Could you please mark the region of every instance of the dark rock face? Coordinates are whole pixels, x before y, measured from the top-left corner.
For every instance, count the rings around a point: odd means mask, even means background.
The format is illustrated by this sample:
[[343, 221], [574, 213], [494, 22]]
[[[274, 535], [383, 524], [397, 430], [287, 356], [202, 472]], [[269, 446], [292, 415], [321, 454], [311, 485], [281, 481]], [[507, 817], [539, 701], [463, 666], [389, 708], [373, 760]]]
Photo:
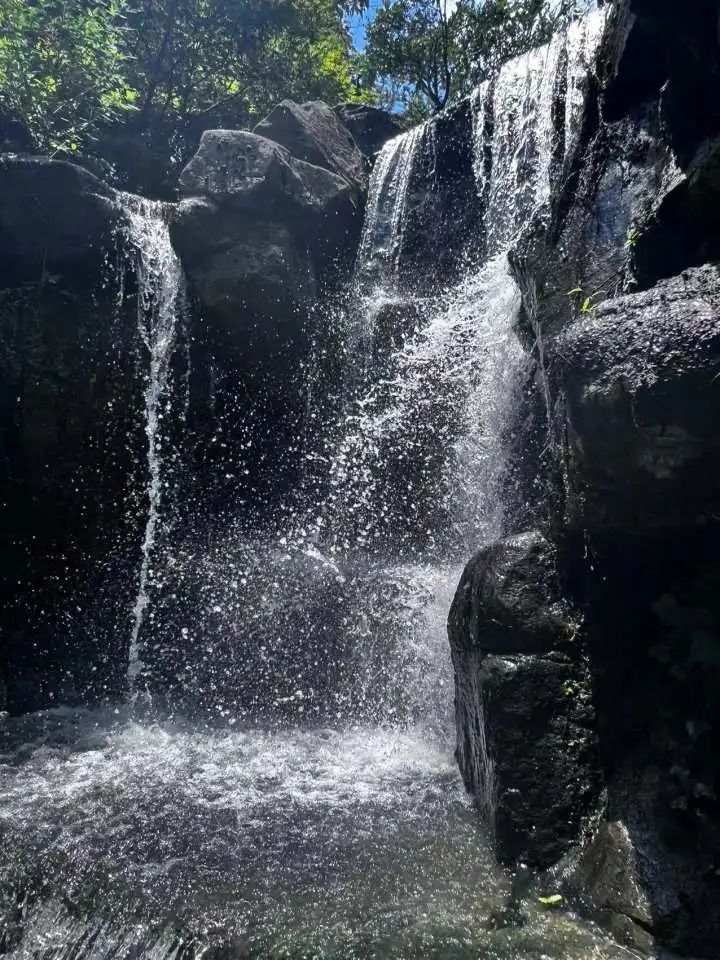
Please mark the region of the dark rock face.
[[298, 104], [288, 99], [278, 104], [269, 115], [254, 128], [254, 133], [284, 146], [297, 159], [328, 170], [340, 176], [354, 187], [363, 187], [367, 180], [364, 156], [347, 126], [331, 107], [321, 101]]
[[[581, 134], [547, 206], [529, 223], [510, 256], [525, 308], [518, 333], [536, 360], [537, 408], [535, 432], [547, 430], [546, 450], [539, 458], [547, 493], [536, 521], [557, 546], [557, 572], [564, 594], [584, 618], [572, 677], [554, 653], [501, 650], [498, 612], [490, 556], [473, 561], [463, 582], [478, 600], [457, 599], [450, 628], [458, 680], [459, 757], [476, 732], [479, 701], [497, 766], [499, 843], [503, 844], [503, 823], [521, 823], [550, 796], [535, 862], [548, 862], [575, 839], [579, 846], [559, 874], [624, 939], [647, 950], [655, 941], [681, 953], [714, 958], [720, 941], [720, 765], [714, 745], [720, 732], [720, 567], [717, 554], [720, 476], [715, 379], [720, 368], [718, 308], [718, 108], [708, 101], [720, 68], [717, 3], [677, 4], [633, 0], [615, 8], [597, 74], [589, 88]], [[563, 711], [547, 703], [567, 683], [578, 684], [590, 714], [568, 715], [568, 730], [584, 728], [592, 713], [604, 799], [591, 789], [584, 809], [598, 808], [596, 830], [580, 845], [580, 817], [573, 821], [553, 802], [556, 778], [580, 785], [591, 782], [584, 754], [571, 734], [563, 748], [552, 732]], [[548, 721], [546, 764], [535, 763], [542, 724], [527, 721], [534, 709]], [[516, 837], [507, 844], [509, 859], [532, 858], [536, 852]], [[545, 608], [541, 597], [528, 590], [529, 607]], [[492, 655], [481, 652], [485, 635]], [[528, 492], [536, 477], [527, 471]]]
[[456, 680], [457, 757], [467, 788], [479, 799], [487, 815], [494, 807], [497, 850], [501, 859], [548, 867], [566, 852], [599, 797], [599, 779], [593, 727], [590, 678], [584, 654], [579, 613], [571, 609], [560, 592], [556, 551], [539, 533], [530, 532], [483, 549], [467, 566], [451, 609], [448, 626]]
[[417, 133], [418, 139], [412, 161], [405, 204], [402, 246], [403, 281], [414, 295], [424, 292], [434, 293], [438, 284], [446, 284], [458, 278], [465, 268], [466, 258], [482, 252], [484, 241], [482, 223], [482, 203], [477, 190], [474, 161], [471, 105], [466, 99], [428, 121]]
[[708, 522], [716, 509], [720, 484], [720, 444], [716, 429], [720, 407], [720, 395], [714, 384], [720, 364], [720, 275], [715, 265], [691, 270], [640, 293], [608, 300], [577, 321], [552, 343], [554, 370], [564, 383], [572, 489], [570, 521], [580, 529], [606, 533], [617, 526], [631, 533], [669, 527], [685, 528]]
[[335, 110], [340, 119], [350, 131], [356, 143], [365, 156], [369, 157], [377, 153], [387, 141], [401, 133], [402, 128], [399, 122], [390, 114], [386, 111], [369, 105], [348, 103], [337, 106]]
[[68, 272], [79, 265], [84, 269], [90, 265], [96, 270], [100, 268], [119, 218], [119, 211], [112, 189], [82, 168], [66, 162], [6, 155], [0, 157], [0, 175], [3, 185], [0, 201], [0, 269], [3, 282], [36, 281], [46, 272]]
[[[299, 468], [297, 436], [310, 436], [312, 426], [306, 422], [308, 371], [315, 341], [322, 337], [324, 357], [332, 368], [337, 333], [333, 326], [334, 292], [350, 270], [362, 223], [362, 194], [340, 175], [292, 156], [285, 147], [255, 134], [239, 131], [208, 131], [180, 179], [181, 199], [171, 226], [172, 240], [184, 266], [199, 317], [193, 346], [190, 424], [198, 462], [208, 485], [206, 501], [229, 504], [235, 498], [265, 503], [292, 482]], [[254, 481], [249, 487], [221, 478], [238, 475], [238, 462]], [[321, 392], [325, 367], [314, 363], [315, 384]], [[246, 467], [250, 445], [253, 451], [252, 463]]]
[[120, 303], [114, 271], [125, 266], [113, 237], [122, 213], [111, 189], [80, 168], [52, 161], [5, 158], [1, 161], [4, 188], [0, 202], [0, 248], [4, 254], [0, 285], [0, 495], [4, 513], [0, 585], [0, 673], [1, 705], [15, 712], [117, 692], [122, 685], [123, 662], [144, 505], [136, 499], [143, 482], [142, 375], [137, 334], [137, 306], [128, 269], [127, 298]]
[[484, 549], [472, 559], [466, 568], [457, 591], [449, 619], [449, 631], [452, 638], [464, 637], [463, 643], [481, 649], [486, 653], [538, 653], [553, 649], [559, 642], [572, 640], [576, 627], [571, 609], [562, 597], [558, 580], [556, 552], [547, 540], [537, 533], [525, 533]]
[[258, 221], [241, 230], [237, 217], [211, 200], [196, 198], [181, 202], [173, 229], [175, 241], [192, 280], [196, 294], [209, 315], [221, 321], [232, 339], [240, 345], [257, 326], [257, 316], [282, 318], [297, 315], [297, 305], [310, 300], [317, 292], [315, 271], [308, 251], [297, 246], [288, 227], [282, 224]]

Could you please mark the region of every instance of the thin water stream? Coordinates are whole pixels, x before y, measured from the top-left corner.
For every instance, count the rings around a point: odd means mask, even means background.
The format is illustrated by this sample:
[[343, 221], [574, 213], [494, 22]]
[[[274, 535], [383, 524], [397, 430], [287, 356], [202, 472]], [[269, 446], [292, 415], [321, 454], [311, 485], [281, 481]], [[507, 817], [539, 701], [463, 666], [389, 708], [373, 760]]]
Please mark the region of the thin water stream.
[[[280, 515], [274, 527], [250, 535], [242, 524], [159, 551], [155, 529], [164, 507], [162, 426], [170, 359], [182, 308], [182, 276], [158, 210], [130, 205], [131, 243], [139, 250], [140, 333], [147, 350], [148, 516], [127, 673], [131, 688], [171, 650], [187, 658], [174, 672], [183, 696], [82, 711], [60, 709], [15, 720], [0, 728], [0, 954], [28, 960], [138, 958], [398, 960], [619, 960], [630, 955], [572, 913], [547, 911], [532, 897], [509, 908], [511, 877], [494, 862], [490, 833], [462, 788], [453, 755], [452, 675], [445, 620], [463, 563], [477, 547], [503, 532], [508, 522], [500, 490], [524, 357], [511, 330], [519, 299], [504, 254], [515, 230], [547, 196], [553, 150], [547, 131], [562, 43], [573, 84], [586, 68], [591, 44], [571, 38], [505, 67], [495, 86], [478, 92], [477, 118], [494, 95], [493, 112], [512, 109], [489, 148], [478, 121], [475, 148], [493, 155], [487, 230], [495, 239], [492, 260], [469, 262], [461, 283], [414, 302], [405, 336], [377, 362], [377, 322], [388, 306], [403, 313], [408, 304], [402, 254], [408, 196], [418, 151], [433, 147], [423, 126], [386, 145], [375, 167], [349, 313], [350, 364], [364, 351], [361, 373], [348, 371], [347, 402], [320, 458], [327, 466], [323, 499]], [[187, 618], [165, 620], [162, 607], [149, 609], [148, 576], [160, 565], [173, 603]], [[514, 202], [499, 212], [502, 195]]]

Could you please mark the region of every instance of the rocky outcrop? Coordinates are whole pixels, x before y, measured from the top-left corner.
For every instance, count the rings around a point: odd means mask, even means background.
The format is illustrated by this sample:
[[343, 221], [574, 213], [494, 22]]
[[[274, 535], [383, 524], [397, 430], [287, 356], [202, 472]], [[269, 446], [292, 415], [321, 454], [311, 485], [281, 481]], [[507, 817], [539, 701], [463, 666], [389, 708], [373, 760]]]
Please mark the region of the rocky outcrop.
[[[491, 653], [456, 659], [459, 692], [471, 677], [502, 782], [504, 762], [510, 778], [528, 773], [517, 794], [497, 793], [498, 823], [544, 813], [542, 835], [577, 845], [556, 874], [619, 935], [647, 950], [654, 942], [693, 956], [714, 957], [720, 934], [720, 767], [713, 745], [720, 730], [720, 608], [717, 597], [720, 452], [712, 424], [717, 421], [715, 379], [720, 369], [718, 310], [718, 109], [707, 99], [720, 70], [716, 4], [698, 4], [687, 10], [673, 4], [630, 0], [614, 8], [596, 72], [589, 86], [580, 136], [546, 207], [536, 213], [511, 252], [513, 270], [524, 297], [518, 331], [535, 363], [536, 415], [529, 434], [547, 438], [536, 463], [516, 471], [526, 478], [529, 503], [540, 471], [545, 492], [535, 518], [557, 549], [557, 570], [565, 598], [582, 613], [580, 687], [592, 713], [601, 787], [585, 795], [598, 817], [586, 842], [576, 817], [570, 830], [563, 806], [543, 803], [555, 795], [556, 763], [539, 764], [531, 714], [562, 717], [551, 692], [564, 685], [555, 655], [530, 654]], [[504, 614], [493, 596], [496, 579], [488, 556], [474, 564], [464, 582], [475, 601], [455, 606], [462, 629], [451, 622], [454, 652], [471, 636], [476, 650], [487, 634], [489, 650]], [[585, 754], [566, 750], [567, 783], [588, 781]], [[477, 729], [477, 713], [459, 713], [459, 739]], [[512, 861], [535, 855], [526, 843], [507, 848]], [[536, 862], [549, 862], [561, 849], [550, 842]], [[548, 755], [563, 751], [559, 740], [548, 741]], [[545, 608], [540, 589], [529, 605]]]
[[456, 680], [457, 757], [467, 788], [479, 801], [485, 815], [493, 819], [498, 854], [502, 860], [548, 867], [566, 853], [598, 799], [599, 781], [590, 680], [582, 636], [581, 619], [563, 597], [558, 577], [556, 551], [541, 534], [529, 532], [485, 548], [468, 564], [457, 591], [449, 617], [448, 628]]
[[[0, 320], [1, 496], [7, 516], [1, 553], [0, 678], [7, 672], [7, 703], [12, 712], [112, 695], [124, 687], [129, 612], [133, 608], [143, 527], [146, 520], [147, 439], [144, 420], [148, 328], [142, 317], [153, 308], [153, 293], [138, 304], [138, 253], [163, 260], [169, 251], [154, 249], [155, 234], [131, 238], [126, 230], [129, 216], [142, 219], [139, 202], [123, 196], [86, 170], [69, 163], [10, 155], [0, 158]], [[208, 516], [238, 500], [259, 511], [296, 477], [302, 452], [297, 437], [310, 437], [320, 419], [307, 423], [306, 363], [321, 326], [329, 322], [318, 300], [346, 275], [359, 237], [365, 160], [332, 109], [316, 104], [301, 114], [320, 119], [333, 134], [328, 163], [319, 167], [297, 157], [280, 144], [247, 132], [209, 131], [181, 177], [181, 203], [164, 208], [187, 273], [192, 298], [171, 355], [162, 443], [172, 454], [172, 468], [166, 467], [166, 498], [174, 494], [179, 525], [202, 509]], [[324, 366], [333, 364], [333, 331], [324, 325], [322, 359], [314, 363], [314, 384], [323, 395]]]
[[297, 159], [328, 170], [343, 178], [353, 187], [363, 188], [368, 180], [365, 158], [348, 127], [333, 109], [321, 101], [298, 104], [288, 99], [278, 104], [269, 115], [254, 128], [254, 133], [284, 146]]
[[720, 484], [720, 444], [716, 431], [720, 407], [716, 379], [720, 366], [720, 274], [716, 266], [697, 267], [640, 293], [609, 299], [581, 316], [553, 341], [548, 353], [555, 374], [562, 382], [566, 407], [568, 458], [570, 465], [569, 522], [577, 528], [606, 535], [615, 527], [634, 534], [659, 528], [687, 529], [707, 523], [715, 512]]
[[[172, 240], [183, 263], [200, 320], [193, 345], [190, 429], [206, 481], [207, 503], [226, 504], [235, 497], [258, 504], [275, 496], [298, 476], [300, 448], [295, 439], [314, 428], [307, 420], [307, 370], [316, 337], [323, 337], [323, 362], [332, 367], [337, 336], [334, 327], [333, 292], [348, 274], [358, 241], [362, 218], [362, 194], [342, 176], [294, 157], [286, 148], [259, 135], [240, 131], [208, 131], [180, 179], [181, 199], [171, 226]], [[248, 486], [238, 480], [237, 463], [247, 463], [249, 447], [253, 450]], [[322, 394], [325, 366], [314, 362], [316, 382]]]
[[34, 158], [6, 155], [0, 157], [0, 176], [3, 186], [0, 202], [0, 278], [3, 284], [39, 280], [43, 275], [100, 268], [120, 217], [120, 210], [113, 190], [86, 170], [73, 164], [41, 158]]
[[379, 151], [387, 141], [403, 132], [403, 128], [397, 119], [385, 110], [366, 104], [347, 103], [338, 105], [335, 110], [339, 118], [349, 130], [358, 146], [366, 157], [371, 157]]
[[[112, 190], [87, 172], [68, 163], [7, 157], [0, 160], [3, 189], [0, 199], [0, 443], [0, 488], [4, 514], [0, 582], [0, 677], [7, 666], [7, 706], [13, 713], [120, 690], [123, 654], [144, 505], [136, 497], [142, 486], [145, 439], [142, 426], [142, 384], [132, 266], [116, 236], [123, 212]], [[127, 273], [126, 299], [118, 298], [117, 269]]]
[[[295, 329], [302, 327], [302, 306], [317, 296], [321, 280], [351, 256], [359, 235], [361, 211], [357, 192], [339, 175], [295, 158], [283, 147], [255, 134], [238, 131], [210, 131], [204, 134], [197, 154], [182, 173], [180, 185], [182, 199], [172, 228], [174, 241], [208, 320], [220, 325], [233, 341], [244, 339], [248, 348], [255, 347], [264, 335], [276, 333], [271, 322], [295, 317]], [[247, 336], [255, 330], [260, 336]]]

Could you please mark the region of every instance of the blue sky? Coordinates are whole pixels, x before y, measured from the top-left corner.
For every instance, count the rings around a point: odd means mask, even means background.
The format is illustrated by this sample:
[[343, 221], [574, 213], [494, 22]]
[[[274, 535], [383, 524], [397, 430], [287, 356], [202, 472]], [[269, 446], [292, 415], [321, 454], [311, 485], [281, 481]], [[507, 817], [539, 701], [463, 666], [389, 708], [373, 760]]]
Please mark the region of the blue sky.
[[[367, 23], [372, 20], [378, 8], [382, 6], [383, 0], [370, 0], [368, 11], [362, 15], [355, 15], [348, 18], [348, 25], [354, 46], [358, 51], [362, 51], [365, 46], [365, 31]], [[455, 8], [457, 4], [457, 0], [445, 0], [446, 7], [448, 13], [452, 12]]]
[[369, 7], [367, 13], [360, 15], [354, 15], [348, 18], [348, 24], [353, 43], [355, 47], [358, 51], [363, 51], [365, 44], [365, 29], [366, 25], [374, 16], [375, 12], [381, 5], [382, 0], [370, 0]]

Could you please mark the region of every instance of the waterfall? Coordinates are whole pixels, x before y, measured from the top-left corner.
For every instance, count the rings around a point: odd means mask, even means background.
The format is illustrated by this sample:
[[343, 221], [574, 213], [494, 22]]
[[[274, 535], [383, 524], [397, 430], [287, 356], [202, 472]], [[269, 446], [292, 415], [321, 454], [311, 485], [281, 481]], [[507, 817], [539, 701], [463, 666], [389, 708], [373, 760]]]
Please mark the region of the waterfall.
[[[473, 94], [475, 168], [479, 192], [486, 198], [485, 227], [489, 257], [508, 249], [518, 231], [550, 197], [554, 174], [573, 147], [584, 102], [585, 87], [604, 28], [607, 10], [597, 10], [587, 17], [572, 23], [566, 32], [556, 35], [551, 42], [504, 64], [494, 80], [483, 83]], [[559, 119], [554, 108], [559, 101], [563, 109]]]
[[168, 210], [164, 204], [125, 194], [121, 197], [127, 224], [127, 241], [134, 253], [137, 290], [137, 316], [138, 330], [148, 364], [144, 397], [145, 431], [147, 442], [147, 516], [141, 550], [142, 555], [137, 596], [133, 607], [127, 670], [128, 688], [133, 694], [143, 667], [140, 645], [140, 634], [150, 600], [148, 593], [163, 495], [164, 476], [163, 423], [165, 412], [169, 412], [169, 396], [171, 365], [180, 319], [185, 310], [185, 283], [181, 264], [172, 247], [167, 220]]
[[379, 278], [387, 280], [391, 283], [396, 282], [402, 255], [409, 187], [418, 152], [422, 145], [427, 127], [422, 124], [405, 133], [397, 136], [384, 145], [377, 159], [371, 180], [363, 229], [357, 260], [356, 278], [368, 282], [374, 270], [376, 284]]
[[[520, 295], [507, 265], [512, 240], [545, 202], [576, 135], [584, 76], [600, 29], [593, 20], [512, 63], [476, 92], [468, 185], [484, 221], [450, 280], [427, 263], [418, 277], [414, 233], [443, 216], [442, 122], [434, 119], [386, 144], [373, 170], [365, 225], [338, 346], [347, 358], [332, 417], [319, 405], [321, 390], [308, 389], [308, 414], [332, 420], [306, 440], [307, 476], [301, 487], [264, 510], [236, 506], [217, 516], [188, 507], [173, 520], [173, 461], [169, 420], [178, 406], [174, 365], [185, 306], [184, 276], [170, 244], [164, 206], [125, 196], [126, 240], [136, 262], [139, 338], [146, 375], [144, 398], [147, 461], [146, 518], [126, 677], [132, 693], [145, 681], [164, 696], [82, 712], [64, 708], [21, 719], [3, 741], [0, 785], [3, 862], [0, 866], [0, 949], [11, 956], [100, 960], [129, 956], [181, 960], [231, 956], [336, 958], [476, 957], [622, 960], [625, 956], [571, 914], [528, 908], [522, 925], [497, 925], [507, 906], [511, 878], [494, 861], [491, 842], [465, 792], [454, 757], [453, 676], [445, 620], [464, 565], [471, 553], [513, 529], [506, 477], [510, 451], [518, 438], [519, 389], [527, 360], [514, 333]], [[478, 688], [468, 748], [482, 789], [477, 805], [491, 827], [495, 800], [493, 761]]]

